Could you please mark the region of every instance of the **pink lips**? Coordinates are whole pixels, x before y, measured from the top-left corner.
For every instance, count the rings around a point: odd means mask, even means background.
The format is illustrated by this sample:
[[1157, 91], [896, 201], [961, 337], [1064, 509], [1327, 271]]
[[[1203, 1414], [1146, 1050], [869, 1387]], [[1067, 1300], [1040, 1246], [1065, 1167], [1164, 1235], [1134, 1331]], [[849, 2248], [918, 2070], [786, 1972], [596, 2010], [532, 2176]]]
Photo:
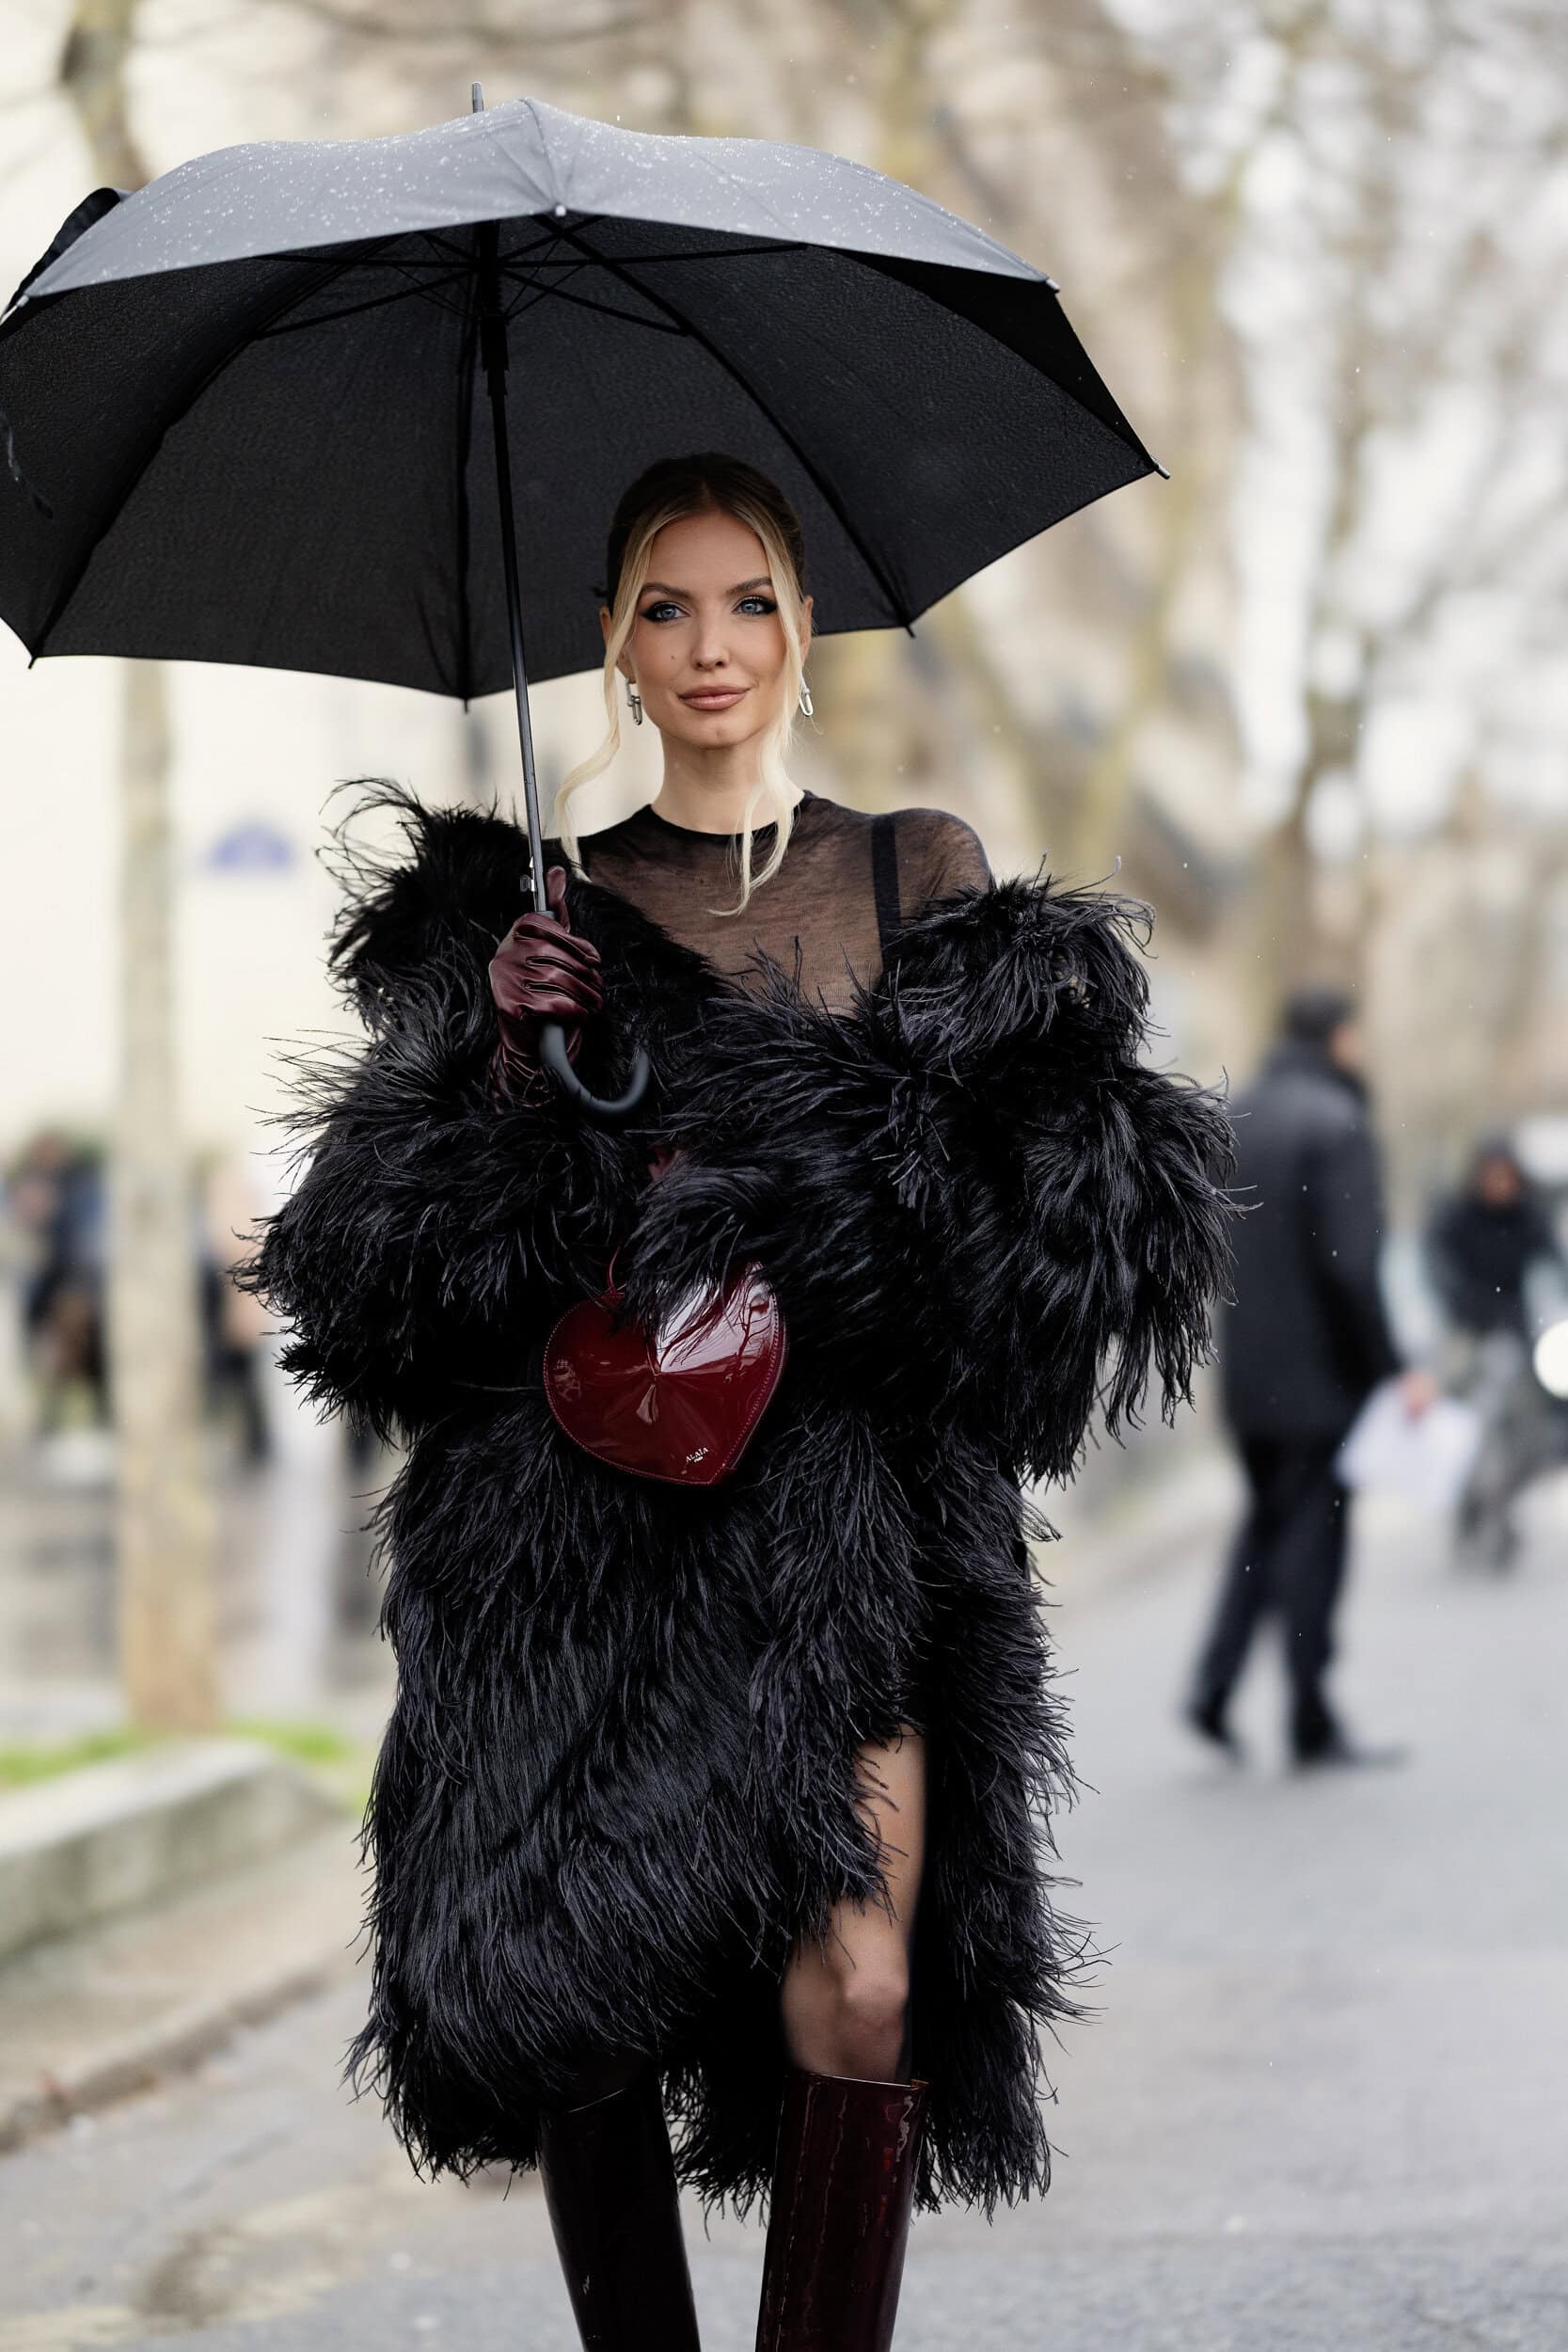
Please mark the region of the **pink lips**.
[[736, 689], [705, 693], [690, 693], [681, 697], [691, 707], [702, 709], [722, 709], [738, 700], [746, 690]]

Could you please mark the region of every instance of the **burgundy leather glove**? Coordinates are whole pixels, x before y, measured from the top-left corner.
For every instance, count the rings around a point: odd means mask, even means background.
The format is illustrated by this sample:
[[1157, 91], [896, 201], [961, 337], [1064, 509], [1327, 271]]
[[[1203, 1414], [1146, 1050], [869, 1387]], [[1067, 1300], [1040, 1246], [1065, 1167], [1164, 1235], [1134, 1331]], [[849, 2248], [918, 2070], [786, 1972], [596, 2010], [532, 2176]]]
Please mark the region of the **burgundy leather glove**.
[[547, 912], [523, 914], [502, 938], [487, 970], [500, 1036], [491, 1063], [492, 1090], [502, 1100], [537, 1099], [546, 1086], [538, 1058], [539, 1031], [545, 1021], [560, 1021], [565, 1029], [568, 1057], [575, 1061], [581, 1041], [582, 1024], [599, 1011], [602, 1001], [598, 951], [593, 943], [572, 932], [565, 908], [566, 872], [553, 866], [545, 877]]

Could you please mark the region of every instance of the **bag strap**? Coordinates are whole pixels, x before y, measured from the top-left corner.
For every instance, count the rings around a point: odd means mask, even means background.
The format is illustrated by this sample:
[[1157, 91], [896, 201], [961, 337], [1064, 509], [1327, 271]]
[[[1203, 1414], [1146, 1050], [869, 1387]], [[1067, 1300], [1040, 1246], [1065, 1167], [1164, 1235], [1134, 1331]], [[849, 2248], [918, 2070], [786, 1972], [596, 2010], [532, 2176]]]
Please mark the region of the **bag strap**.
[[896, 834], [894, 814], [884, 813], [873, 817], [871, 839], [872, 877], [880, 951], [885, 965], [893, 936], [901, 925]]

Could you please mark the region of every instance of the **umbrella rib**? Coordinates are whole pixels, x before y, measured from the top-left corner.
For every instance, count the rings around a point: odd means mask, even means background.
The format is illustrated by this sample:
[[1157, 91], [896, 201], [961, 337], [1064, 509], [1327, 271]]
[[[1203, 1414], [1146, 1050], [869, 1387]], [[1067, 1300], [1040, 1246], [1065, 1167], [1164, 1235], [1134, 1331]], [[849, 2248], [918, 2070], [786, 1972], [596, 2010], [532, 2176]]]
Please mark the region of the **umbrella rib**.
[[462, 247], [433, 230], [427, 230], [422, 232], [427, 242], [439, 253], [459, 262], [467, 269], [472, 270], [475, 265], [471, 254], [466, 254]]
[[539, 256], [543, 247], [547, 255], [547, 250], [559, 242], [561, 233], [558, 226], [553, 220], [544, 222], [531, 215], [515, 217], [527, 217], [534, 220], [539, 233], [531, 243], [521, 244], [508, 250], [498, 252], [498, 262], [504, 269], [513, 262]]
[[656, 291], [641, 286], [619, 262], [599, 253], [568, 228], [559, 231], [562, 238], [581, 243], [581, 250], [644, 297], [667, 312], [708, 354], [753, 403], [800, 462], [884, 594], [896, 619], [912, 635], [912, 615], [906, 611], [904, 601], [851, 521], [836, 491], [783, 421], [711, 339]]
[[[803, 245], [771, 242], [755, 246], [719, 246], [708, 252], [639, 253], [635, 258], [639, 266], [662, 266], [736, 258], [752, 258], [804, 250]], [[540, 252], [537, 246], [520, 246], [498, 258], [503, 275], [516, 275], [516, 265], [525, 262], [532, 272], [556, 267], [575, 273], [591, 266], [615, 266], [589, 248], [583, 253], [558, 256]], [[359, 268], [394, 268], [408, 274], [421, 268], [436, 271], [438, 262], [403, 255], [392, 262], [381, 256], [356, 257], [330, 265], [324, 256], [310, 253], [295, 256], [301, 262], [329, 270], [329, 280]], [[411, 280], [409, 292], [433, 295], [438, 289], [471, 276], [476, 264], [448, 241], [425, 230], [426, 240], [452, 264], [424, 281]], [[384, 294], [297, 325], [306, 326], [350, 315], [401, 296]], [[553, 227], [537, 244], [557, 244], [561, 232]], [[268, 338], [298, 330], [292, 325], [267, 330]]]
[[639, 266], [654, 263], [665, 265], [797, 253], [808, 249], [804, 241], [770, 240], [763, 244], [752, 246], [722, 245], [704, 253], [688, 250], [664, 253], [639, 253], [634, 257]]
[[[71, 567], [39, 633], [37, 645], [28, 649], [35, 662], [46, 650], [48, 638], [73, 596], [102, 542], [158, 453], [169, 432], [181, 422], [206, 390], [257, 338], [254, 330], [248, 330], [208, 367], [174, 413], [161, 421], [155, 435], [132, 467]], [[299, 297], [298, 289], [292, 289], [271, 313], [275, 319]], [[357, 257], [352, 257], [341, 265], [346, 270]]]
[[363, 313], [402, 301], [424, 299], [449, 313], [457, 307], [438, 298], [440, 287], [466, 281], [472, 271], [452, 269], [439, 279], [417, 280], [388, 293], [341, 306], [335, 310], [271, 326], [250, 340], [257, 342], [278, 340], [286, 336]]
[[[314, 267], [324, 272], [329, 281], [354, 269], [387, 266], [386, 248], [417, 234], [434, 245], [441, 243], [429, 231], [402, 230], [386, 232], [373, 242], [374, 249], [367, 252], [334, 253], [314, 248], [282, 248], [273, 253], [248, 253], [225, 257], [226, 262], [272, 259], [285, 261], [299, 268]], [[444, 257], [456, 251], [442, 244], [440, 256], [425, 261], [412, 253], [399, 256], [395, 265], [409, 271], [421, 266], [435, 269], [445, 264]]]
[[[552, 231], [549, 241], [551, 250], [544, 254], [525, 273], [509, 265], [514, 257], [508, 257], [499, 262], [498, 273], [498, 290], [501, 278], [521, 289], [517, 300], [507, 305], [501, 315], [506, 323], [522, 309], [529, 307], [521, 298], [522, 294], [534, 289], [536, 283], [532, 271], [550, 260], [558, 236]], [[579, 254], [566, 258], [565, 265], [572, 274], [579, 274], [590, 265]]]
[[[656, 263], [663, 266], [689, 262], [699, 262], [794, 253], [808, 249], [804, 244], [770, 241], [758, 246], [718, 246], [707, 251], [673, 250], [667, 252], [639, 252], [631, 257], [640, 267]], [[562, 256], [558, 259], [546, 255], [531, 261], [534, 268], [578, 268], [585, 265], [582, 258]], [[614, 261], [591, 247], [584, 247], [595, 266], [615, 267]], [[515, 253], [499, 256], [502, 265], [525, 256], [522, 247]], [[557, 231], [558, 237], [571, 231]]]
[[619, 321], [677, 337], [686, 336], [689, 330], [683, 325], [640, 315], [596, 300], [591, 296], [570, 293], [556, 284], [541, 287], [525, 287], [531, 299], [519, 299], [508, 308], [505, 315], [509, 323], [544, 300], [560, 300]]
[[[592, 264], [579, 253], [558, 255], [556, 249], [562, 241], [559, 230], [552, 221], [541, 251], [537, 246], [529, 249], [519, 248], [499, 258], [498, 292], [501, 278], [526, 291], [537, 283], [535, 273], [553, 264], [562, 267], [570, 275], [579, 275]], [[503, 310], [503, 324], [529, 305], [520, 298]]]

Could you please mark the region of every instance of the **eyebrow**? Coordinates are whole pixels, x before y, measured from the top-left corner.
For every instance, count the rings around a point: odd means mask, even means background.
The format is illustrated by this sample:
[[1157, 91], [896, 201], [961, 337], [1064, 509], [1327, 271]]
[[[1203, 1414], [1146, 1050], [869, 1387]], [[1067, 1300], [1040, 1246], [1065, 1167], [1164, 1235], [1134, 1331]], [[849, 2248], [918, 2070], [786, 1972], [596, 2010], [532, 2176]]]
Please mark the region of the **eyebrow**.
[[[770, 575], [761, 575], [740, 582], [726, 592], [735, 596], [746, 591], [762, 587], [770, 589], [772, 584]], [[683, 596], [689, 594], [687, 590], [673, 587], [669, 583], [658, 580], [645, 580], [643, 593], [651, 589], [657, 589], [673, 595]]]

